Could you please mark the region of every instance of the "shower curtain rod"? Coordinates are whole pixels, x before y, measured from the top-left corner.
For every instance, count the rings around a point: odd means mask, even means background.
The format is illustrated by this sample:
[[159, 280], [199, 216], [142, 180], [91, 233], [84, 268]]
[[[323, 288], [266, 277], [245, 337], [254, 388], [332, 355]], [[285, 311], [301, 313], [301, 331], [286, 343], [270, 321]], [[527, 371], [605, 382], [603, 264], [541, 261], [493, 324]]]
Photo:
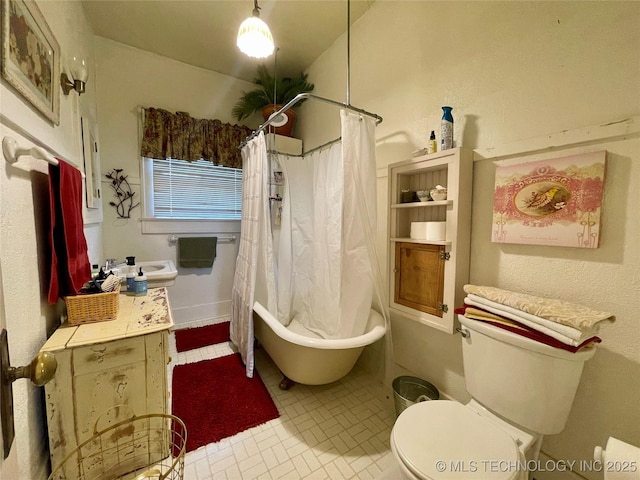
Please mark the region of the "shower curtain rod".
[[312, 99], [337, 106], [374, 118], [377, 124], [381, 123], [383, 119], [381, 116], [353, 106], [349, 104], [343, 103], [315, 95], [308, 92], [304, 92], [299, 94], [286, 104], [279, 110], [271, 115], [271, 117], [258, 127], [252, 134], [248, 136], [246, 140], [240, 144], [238, 148], [241, 149], [267, 127], [283, 112], [290, 108], [303, 98]]
[[283, 155], [291, 157], [299, 157], [301, 158], [314, 152], [322, 150], [339, 142], [342, 140], [342, 136], [332, 140], [311, 149], [307, 151], [304, 151], [300, 154], [293, 154], [279, 151], [275, 150], [267, 150], [267, 153], [271, 153]]

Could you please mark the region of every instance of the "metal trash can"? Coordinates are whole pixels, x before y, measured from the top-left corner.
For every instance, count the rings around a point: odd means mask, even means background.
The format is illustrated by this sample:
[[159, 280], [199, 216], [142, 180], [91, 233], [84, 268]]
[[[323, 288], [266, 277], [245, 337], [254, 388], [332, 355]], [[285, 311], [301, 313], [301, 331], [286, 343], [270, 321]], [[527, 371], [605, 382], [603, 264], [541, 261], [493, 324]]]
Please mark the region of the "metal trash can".
[[439, 391], [435, 386], [428, 382], [419, 378], [410, 376], [401, 376], [394, 379], [392, 385], [394, 393], [394, 403], [397, 417], [408, 407], [416, 403], [429, 400], [439, 400]]

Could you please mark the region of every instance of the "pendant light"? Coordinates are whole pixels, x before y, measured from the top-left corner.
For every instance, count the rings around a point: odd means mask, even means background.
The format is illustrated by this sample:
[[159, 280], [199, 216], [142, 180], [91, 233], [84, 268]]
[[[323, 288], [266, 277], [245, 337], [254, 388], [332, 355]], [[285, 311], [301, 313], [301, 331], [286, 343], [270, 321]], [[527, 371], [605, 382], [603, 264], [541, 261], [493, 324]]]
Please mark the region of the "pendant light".
[[258, 1], [254, 0], [254, 4], [253, 15], [245, 20], [241, 25], [238, 32], [237, 41], [237, 45], [242, 52], [251, 57], [258, 58], [265, 58], [271, 55], [274, 50], [274, 42], [270, 30], [266, 23], [259, 18], [259, 10]]

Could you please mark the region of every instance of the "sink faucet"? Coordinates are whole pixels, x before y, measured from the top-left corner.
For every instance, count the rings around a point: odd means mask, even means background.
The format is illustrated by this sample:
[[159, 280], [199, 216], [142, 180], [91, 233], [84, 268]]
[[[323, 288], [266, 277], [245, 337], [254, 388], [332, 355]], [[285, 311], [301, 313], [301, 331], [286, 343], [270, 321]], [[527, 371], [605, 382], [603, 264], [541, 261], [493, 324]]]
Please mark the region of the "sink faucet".
[[108, 258], [107, 260], [106, 258], [105, 269], [106, 270], [110, 270], [114, 268], [118, 265], [118, 260], [115, 258]]

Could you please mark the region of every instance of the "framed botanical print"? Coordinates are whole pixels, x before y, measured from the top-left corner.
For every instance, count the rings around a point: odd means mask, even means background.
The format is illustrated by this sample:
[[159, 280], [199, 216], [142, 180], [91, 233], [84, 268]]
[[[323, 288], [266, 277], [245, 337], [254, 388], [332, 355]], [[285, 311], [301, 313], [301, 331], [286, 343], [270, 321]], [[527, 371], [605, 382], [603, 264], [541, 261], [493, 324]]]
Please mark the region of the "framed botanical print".
[[59, 123], [60, 47], [35, 2], [28, 0], [2, 0], [2, 56], [2, 76], [11, 85], [34, 107], [55, 124]]

